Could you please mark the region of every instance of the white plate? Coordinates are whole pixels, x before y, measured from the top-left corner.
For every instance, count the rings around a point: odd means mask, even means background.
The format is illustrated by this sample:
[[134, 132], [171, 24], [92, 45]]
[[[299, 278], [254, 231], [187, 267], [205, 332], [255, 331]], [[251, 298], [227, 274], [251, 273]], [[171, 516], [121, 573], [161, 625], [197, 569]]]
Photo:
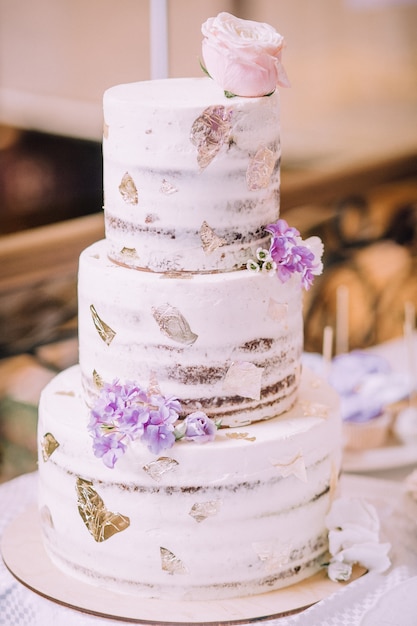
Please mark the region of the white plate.
[[361, 451], [351, 451], [345, 450], [343, 454], [342, 469], [346, 472], [363, 472], [383, 470], [401, 468], [409, 466], [417, 465], [417, 445], [403, 445], [394, 443], [380, 448], [369, 449]]

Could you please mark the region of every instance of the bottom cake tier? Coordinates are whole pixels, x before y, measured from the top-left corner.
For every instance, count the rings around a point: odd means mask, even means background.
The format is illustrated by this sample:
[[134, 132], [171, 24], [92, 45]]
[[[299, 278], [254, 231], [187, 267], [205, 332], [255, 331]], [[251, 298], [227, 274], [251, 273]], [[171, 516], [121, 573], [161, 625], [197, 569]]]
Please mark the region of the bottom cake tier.
[[180, 440], [160, 457], [153, 455], [140, 440], [135, 442], [113, 468], [108, 468], [94, 455], [88, 430], [89, 412], [82, 398], [80, 369], [75, 366], [58, 375], [43, 391], [39, 409], [39, 505], [44, 545], [51, 559], [58, 568], [75, 577], [111, 590], [151, 598], [175, 598], [185, 600], [204, 600], [253, 595], [287, 586], [313, 575], [326, 560], [327, 544], [325, 518], [334, 495], [341, 463], [341, 427], [338, 396], [326, 383], [310, 372], [304, 370], [297, 404], [283, 416], [241, 428], [219, 428], [214, 442], [202, 444]]

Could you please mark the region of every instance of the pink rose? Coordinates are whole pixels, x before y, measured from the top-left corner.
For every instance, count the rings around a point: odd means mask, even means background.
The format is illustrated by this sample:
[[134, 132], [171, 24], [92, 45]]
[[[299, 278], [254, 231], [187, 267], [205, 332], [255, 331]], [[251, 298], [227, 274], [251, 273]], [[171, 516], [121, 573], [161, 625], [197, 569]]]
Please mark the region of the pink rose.
[[203, 59], [207, 72], [225, 91], [238, 96], [258, 97], [270, 94], [275, 90], [277, 85], [288, 87], [289, 82], [281, 62], [281, 55], [284, 44], [284, 38], [271, 26], [267, 24], [238, 18], [226, 12], [221, 12], [217, 17], [208, 19], [202, 26], [203, 39], [202, 46]]

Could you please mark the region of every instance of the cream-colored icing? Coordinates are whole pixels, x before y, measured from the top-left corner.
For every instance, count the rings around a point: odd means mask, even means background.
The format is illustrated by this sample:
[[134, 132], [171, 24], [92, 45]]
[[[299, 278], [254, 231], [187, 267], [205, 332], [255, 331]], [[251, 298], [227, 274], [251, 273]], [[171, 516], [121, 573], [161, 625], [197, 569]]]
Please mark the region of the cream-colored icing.
[[[104, 95], [105, 136], [103, 141], [104, 195], [105, 224], [110, 256], [129, 265], [159, 271], [195, 271], [228, 270], [242, 267], [259, 246], [267, 247], [268, 238], [263, 228], [279, 218], [279, 169], [280, 155], [279, 100], [278, 91], [266, 98], [226, 98], [221, 88], [208, 78], [187, 78], [133, 83], [110, 88]], [[213, 159], [203, 170], [197, 161], [198, 149], [192, 140], [194, 123], [208, 107], [222, 107], [231, 115], [230, 128]], [[264, 150], [272, 161], [273, 169], [258, 189], [247, 188], [253, 160]], [[137, 202], [125, 201], [119, 189], [122, 179], [128, 173], [136, 188]], [[202, 228], [206, 223], [221, 244], [208, 250], [202, 246]], [[126, 249], [132, 252], [127, 255], [121, 252]]]
[[[333, 493], [340, 466], [340, 422], [337, 395], [328, 385], [309, 372], [303, 374], [299, 402], [285, 416], [237, 429], [220, 429], [214, 442], [200, 445], [190, 442], [178, 442], [162, 455], [174, 461], [171, 470], [155, 478], [143, 469], [157, 460], [141, 442], [136, 442], [117, 463], [114, 469], [108, 469], [92, 452], [92, 441], [87, 431], [88, 411], [82, 398], [79, 369], [78, 365], [57, 376], [42, 393], [38, 425], [40, 449], [45, 435], [49, 432], [59, 444], [48, 458], [39, 460], [39, 502], [45, 545], [55, 563], [73, 576], [115, 590], [144, 596], [201, 600], [254, 594], [288, 585], [314, 573], [325, 559], [326, 541], [324, 521]], [[128, 527], [102, 542], [94, 541], [77, 508], [76, 479], [89, 480], [108, 511], [130, 518]], [[173, 555], [175, 571], [170, 573], [162, 566], [161, 547]], [[191, 514], [201, 506], [203, 513], [199, 520]]]
[[[97, 393], [93, 372], [106, 382], [133, 380], [145, 390], [155, 378], [163, 396], [176, 396], [185, 406], [187, 412], [201, 408], [211, 416], [223, 419], [223, 424], [236, 425], [273, 417], [286, 410], [295, 402], [299, 376], [303, 334], [300, 280], [296, 275], [283, 285], [275, 276], [254, 274], [245, 270], [226, 273], [173, 276], [130, 269], [113, 263], [106, 256], [106, 240], [92, 245], [81, 254], [78, 285], [80, 362], [85, 388], [90, 397]], [[243, 381], [238, 387], [230, 386], [230, 367], [238, 369], [247, 362], [259, 378], [259, 384], [252, 396]], [[185, 329], [183, 333], [167, 335], [155, 311], [163, 311], [167, 309], [178, 316]], [[112, 329], [114, 336], [109, 344], [101, 337], [93, 321], [91, 305], [102, 321]]]

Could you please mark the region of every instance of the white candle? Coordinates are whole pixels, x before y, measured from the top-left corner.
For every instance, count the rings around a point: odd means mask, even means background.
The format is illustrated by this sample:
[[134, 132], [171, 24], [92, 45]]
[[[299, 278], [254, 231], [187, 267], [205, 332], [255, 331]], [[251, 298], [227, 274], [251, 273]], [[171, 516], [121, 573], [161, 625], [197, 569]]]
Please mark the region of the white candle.
[[340, 354], [347, 353], [349, 348], [349, 291], [347, 287], [341, 284], [337, 289], [336, 294], [336, 354]]
[[150, 0], [150, 72], [152, 80], [167, 78], [168, 74], [168, 21], [167, 0]]
[[323, 351], [324, 373], [325, 377], [327, 377], [329, 373], [330, 368], [332, 359], [333, 347], [333, 328], [330, 326], [325, 326], [323, 334], [323, 344], [322, 353]]
[[414, 304], [410, 302], [405, 302], [405, 318], [403, 328], [404, 338], [407, 355], [408, 367], [411, 387], [410, 396], [410, 404], [414, 403], [417, 395], [416, 384], [417, 381], [414, 342], [415, 320], [415, 309]]

